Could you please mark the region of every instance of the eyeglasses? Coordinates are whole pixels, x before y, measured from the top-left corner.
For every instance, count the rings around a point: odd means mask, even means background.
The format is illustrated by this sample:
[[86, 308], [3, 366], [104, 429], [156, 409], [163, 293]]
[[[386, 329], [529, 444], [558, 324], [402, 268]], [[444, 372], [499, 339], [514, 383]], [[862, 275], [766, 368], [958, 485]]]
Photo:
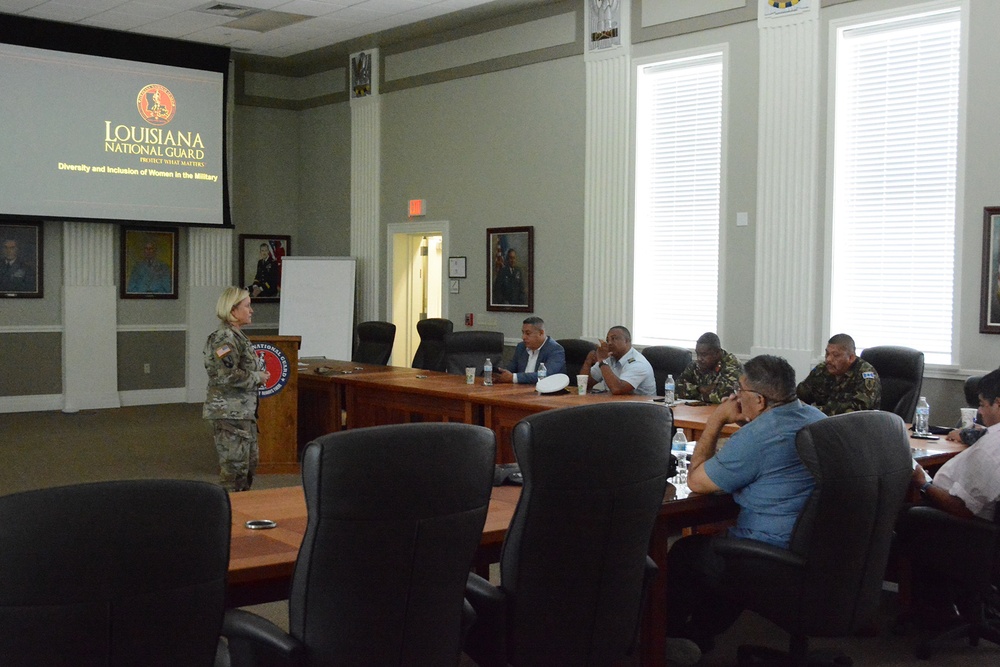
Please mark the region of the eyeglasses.
[[766, 400], [766, 396], [760, 392], [747, 388], [742, 387], [739, 385], [734, 385], [733, 389], [733, 393], [738, 395], [742, 392], [748, 392], [756, 394], [760, 396]]

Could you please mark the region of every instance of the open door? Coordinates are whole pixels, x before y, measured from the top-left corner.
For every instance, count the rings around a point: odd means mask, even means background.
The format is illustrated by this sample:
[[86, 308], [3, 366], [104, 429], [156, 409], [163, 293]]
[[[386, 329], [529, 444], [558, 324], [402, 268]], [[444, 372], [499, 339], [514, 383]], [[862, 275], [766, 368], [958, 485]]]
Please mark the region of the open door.
[[393, 366], [409, 366], [420, 342], [415, 326], [421, 319], [447, 316], [444, 294], [446, 275], [444, 271], [447, 241], [447, 223], [402, 223], [389, 225], [389, 246], [391, 250], [389, 269], [388, 319], [397, 326], [396, 340], [390, 362]]

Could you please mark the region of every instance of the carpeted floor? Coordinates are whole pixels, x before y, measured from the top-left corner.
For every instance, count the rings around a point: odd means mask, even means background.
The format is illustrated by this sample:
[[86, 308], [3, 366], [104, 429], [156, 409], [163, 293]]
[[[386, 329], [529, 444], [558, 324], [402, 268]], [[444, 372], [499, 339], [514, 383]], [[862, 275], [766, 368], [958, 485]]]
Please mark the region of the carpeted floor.
[[[135, 478], [174, 478], [216, 481], [217, 465], [210, 425], [201, 418], [201, 404], [172, 404], [86, 411], [73, 414], [46, 412], [0, 414], [0, 494], [87, 481]], [[811, 647], [841, 649], [854, 659], [854, 665], [922, 665], [914, 657], [915, 638], [895, 636], [888, 630], [894, 617], [895, 595], [886, 593], [879, 618], [877, 636], [814, 640]], [[738, 644], [756, 643], [786, 648], [788, 635], [753, 613], [744, 613], [733, 628], [718, 638], [716, 648], [698, 663], [707, 667], [734, 666]], [[1000, 648], [984, 641], [977, 648], [960, 641], [935, 654], [929, 663], [935, 667], [969, 667], [1000, 663]], [[287, 628], [287, 603], [279, 602], [248, 608]], [[254, 488], [270, 488], [300, 484], [298, 475], [260, 475], [255, 481]], [[473, 664], [465, 660], [463, 667]]]

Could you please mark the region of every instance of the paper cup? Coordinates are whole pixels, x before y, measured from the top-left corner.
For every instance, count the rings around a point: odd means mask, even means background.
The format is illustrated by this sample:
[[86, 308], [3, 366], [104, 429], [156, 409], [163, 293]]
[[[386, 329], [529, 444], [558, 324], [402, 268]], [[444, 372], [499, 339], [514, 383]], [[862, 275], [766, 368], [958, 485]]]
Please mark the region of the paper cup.
[[590, 375], [577, 375], [577, 390], [579, 395], [585, 395], [587, 392], [587, 387]]
[[961, 428], [966, 428], [971, 427], [974, 423], [977, 412], [977, 408], [961, 408]]

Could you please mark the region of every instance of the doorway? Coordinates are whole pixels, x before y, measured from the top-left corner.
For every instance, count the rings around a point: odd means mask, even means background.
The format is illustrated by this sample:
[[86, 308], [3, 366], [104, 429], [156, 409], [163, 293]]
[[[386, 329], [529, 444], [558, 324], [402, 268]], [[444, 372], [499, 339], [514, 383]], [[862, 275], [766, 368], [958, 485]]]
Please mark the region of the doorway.
[[448, 250], [448, 221], [422, 223], [393, 223], [388, 225], [388, 246], [391, 252], [388, 267], [387, 318], [396, 325], [396, 336], [390, 363], [395, 366], [409, 366], [420, 342], [416, 327], [417, 322], [424, 318], [448, 317], [445, 295], [446, 275], [444, 268]]

